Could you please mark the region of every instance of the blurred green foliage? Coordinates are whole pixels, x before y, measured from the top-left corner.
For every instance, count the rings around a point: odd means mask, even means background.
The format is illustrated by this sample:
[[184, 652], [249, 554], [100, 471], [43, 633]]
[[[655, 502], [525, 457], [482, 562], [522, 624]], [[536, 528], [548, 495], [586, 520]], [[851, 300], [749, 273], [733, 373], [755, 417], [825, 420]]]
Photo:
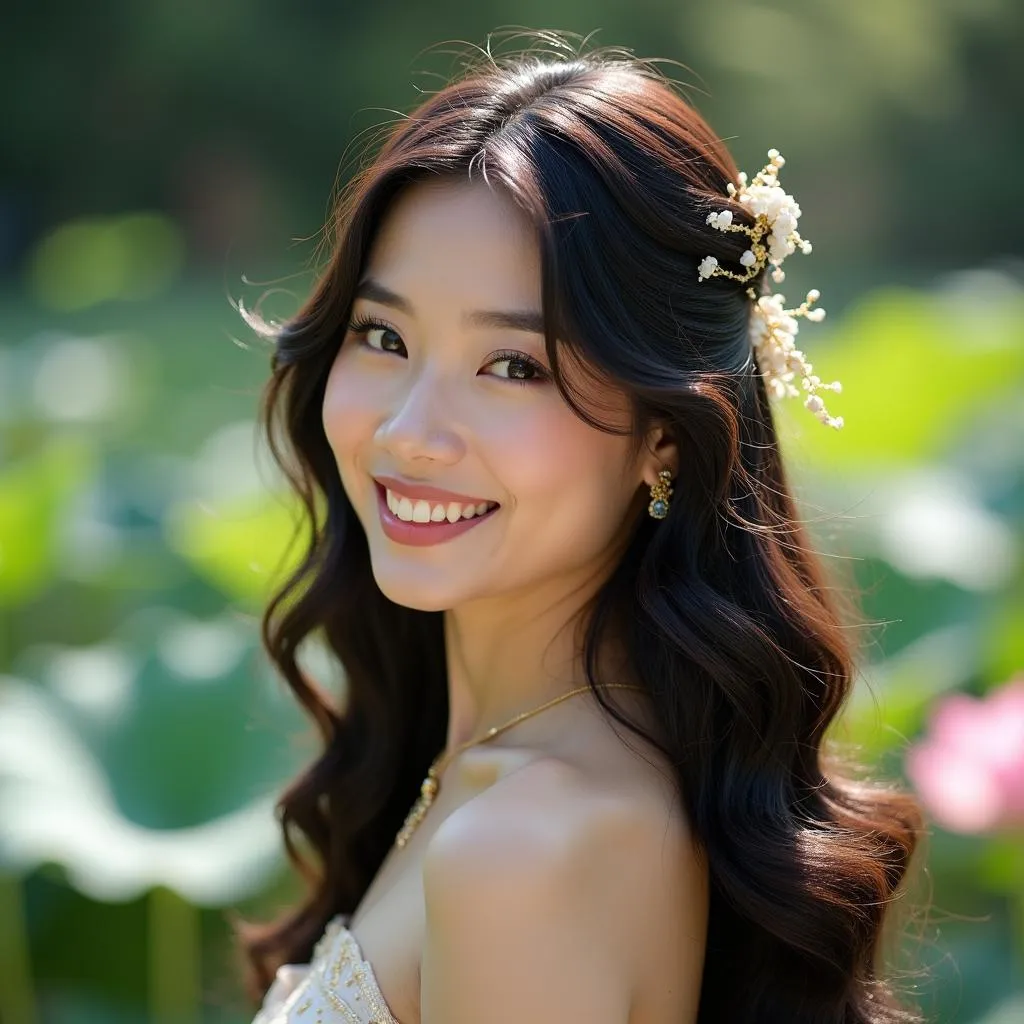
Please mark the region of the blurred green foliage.
[[[301, 549], [296, 507], [252, 429], [270, 351], [247, 331], [230, 300], [269, 295], [266, 313], [286, 315], [302, 300], [331, 185], [357, 163], [360, 143], [455, 69], [448, 54], [420, 52], [445, 38], [483, 42], [488, 31], [507, 23], [566, 28], [690, 66], [667, 66], [751, 172], [771, 145], [787, 154], [787, 187], [799, 197], [815, 256], [792, 270], [786, 291], [820, 287], [829, 319], [806, 330], [806, 350], [824, 379], [844, 383], [829, 409], [846, 418], [844, 431], [825, 431], [797, 407], [777, 406], [792, 478], [823, 556], [849, 561], [869, 619], [864, 671], [835, 738], [893, 777], [942, 694], [991, 691], [1024, 666], [1024, 211], [1008, 180], [1024, 146], [1017, 124], [1024, 88], [1017, 62], [1024, 39], [1024, 7], [1009, 0], [666, 2], [381, 3], [376, 5], [105, 2], [87, 7], [49, 0], [8, 13], [0, 49], [7, 117], [0, 161], [0, 573], [0, 1019], [18, 1022], [246, 1021], [221, 907], [266, 913], [296, 896], [273, 822], [272, 798], [312, 752], [313, 733], [258, 653], [257, 617], [263, 601]], [[1024, 839], [1015, 832], [968, 836], [933, 829], [922, 898], [934, 903], [919, 940], [901, 943], [927, 976], [906, 980], [935, 1022], [1003, 1024], [1024, 1013]], [[310, 674], [327, 688], [342, 681], [314, 643], [302, 655]]]

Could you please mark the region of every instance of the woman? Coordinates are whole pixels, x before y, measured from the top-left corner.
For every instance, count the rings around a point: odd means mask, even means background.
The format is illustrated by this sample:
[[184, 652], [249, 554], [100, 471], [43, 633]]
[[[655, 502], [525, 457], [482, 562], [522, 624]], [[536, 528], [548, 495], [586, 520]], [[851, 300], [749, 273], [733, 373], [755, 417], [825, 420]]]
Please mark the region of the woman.
[[[619, 50], [563, 51], [483, 59], [398, 123], [374, 160], [350, 182], [335, 213], [335, 251], [304, 308], [280, 330], [248, 317], [277, 341], [265, 410], [276, 452], [316, 527], [303, 564], [266, 611], [263, 634], [270, 654], [323, 734], [324, 753], [279, 802], [287, 850], [310, 884], [305, 902], [270, 925], [239, 924], [260, 1024], [315, 1020], [439, 1024], [913, 1021], [876, 962], [884, 914], [904, 878], [922, 822], [907, 795], [840, 777], [822, 738], [846, 698], [855, 669], [850, 634], [788, 490], [768, 397], [807, 391], [805, 405], [826, 426], [843, 426], [815, 392], [826, 388], [794, 345], [797, 317], [820, 319], [813, 293], [794, 311], [768, 290], [787, 254], [811, 248], [795, 229], [800, 207], [779, 186], [780, 155], [748, 182], [715, 134], [657, 70]], [[340, 708], [297, 667], [296, 649], [318, 630], [346, 669], [346, 697]], [[313, 864], [295, 848], [299, 836], [313, 847]]]

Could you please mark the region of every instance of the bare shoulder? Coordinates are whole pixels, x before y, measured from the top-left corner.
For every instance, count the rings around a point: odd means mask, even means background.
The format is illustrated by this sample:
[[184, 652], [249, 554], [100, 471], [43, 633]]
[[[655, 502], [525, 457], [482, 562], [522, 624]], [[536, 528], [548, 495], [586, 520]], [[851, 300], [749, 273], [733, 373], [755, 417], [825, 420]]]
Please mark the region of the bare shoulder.
[[534, 858], [545, 853], [553, 856], [560, 847], [565, 854], [565, 845], [578, 838], [578, 828], [589, 819], [595, 794], [588, 790], [586, 781], [574, 767], [556, 758], [542, 757], [513, 770], [477, 797], [456, 810], [441, 824], [424, 851], [424, 870], [437, 869], [442, 873], [454, 866], [460, 873], [476, 864], [489, 865], [496, 854], [518, 863], [521, 855], [529, 850]]
[[[683, 818], [652, 794], [608, 787], [562, 759], [542, 758], [513, 772], [447, 818], [432, 837], [424, 853], [423, 881], [428, 930], [423, 959], [423, 1020], [506, 1019], [485, 1001], [501, 991], [510, 1020], [535, 1020], [576, 1019], [619, 1022], [638, 1020], [631, 1008], [659, 997], [648, 991], [652, 973], [678, 990], [679, 978], [700, 977], [706, 921], [706, 875]], [[463, 988], [467, 978], [481, 979], [476, 994]]]

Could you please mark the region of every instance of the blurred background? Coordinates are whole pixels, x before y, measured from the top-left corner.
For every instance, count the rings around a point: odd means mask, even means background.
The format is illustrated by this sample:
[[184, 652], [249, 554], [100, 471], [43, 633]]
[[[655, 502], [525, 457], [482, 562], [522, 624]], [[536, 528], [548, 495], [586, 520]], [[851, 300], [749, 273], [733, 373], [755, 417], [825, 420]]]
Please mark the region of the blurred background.
[[[666, 66], [751, 175], [775, 146], [788, 158], [782, 184], [798, 198], [814, 255], [786, 264], [791, 301], [818, 286], [829, 319], [800, 333], [805, 352], [845, 390], [828, 403], [846, 429], [827, 431], [795, 403], [778, 407], [794, 481], [820, 548], [855, 578], [874, 628], [864, 632], [864, 671], [836, 733], [873, 769], [916, 789], [929, 812], [928, 866], [914, 892], [929, 911], [893, 945], [923, 971], [903, 981], [934, 1022], [1024, 1021], [1024, 209], [1018, 177], [1024, 158], [1024, 6], [1015, 0], [460, 0], [345, 2], [38, 0], [6, 10], [0, 64], [4, 112], [0, 153], [0, 1019], [6, 1024], [248, 1023], [224, 912], [270, 916], [300, 893], [283, 857], [272, 805], [283, 784], [313, 756], [313, 734], [259, 654], [259, 609], [297, 549], [289, 544], [296, 512], [254, 431], [258, 391], [268, 372], [269, 350], [240, 320], [238, 299], [278, 319], [296, 310], [311, 282], [332, 191], [358, 161], [362, 143], [455, 71], [450, 55], [425, 47], [455, 38], [479, 44], [502, 25], [561, 29], [685, 64]], [[327, 686], [344, 684], [321, 650], [306, 649], [306, 666]]]

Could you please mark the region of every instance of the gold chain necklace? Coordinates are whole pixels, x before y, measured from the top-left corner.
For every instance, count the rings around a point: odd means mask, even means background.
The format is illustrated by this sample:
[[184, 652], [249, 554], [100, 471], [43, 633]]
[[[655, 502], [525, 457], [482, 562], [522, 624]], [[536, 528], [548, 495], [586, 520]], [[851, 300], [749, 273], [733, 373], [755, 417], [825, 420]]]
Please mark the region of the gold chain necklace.
[[[577, 688], [551, 700], [532, 710], [521, 713], [503, 725], [490, 728], [483, 736], [460, 745], [449, 755], [441, 754], [434, 760], [421, 786], [421, 793], [396, 837], [395, 843], [399, 848], [403, 847], [422, 820], [434, 800], [439, 789], [440, 776], [451, 759], [470, 747], [487, 741], [521, 721], [574, 695], [592, 689], [589, 685]], [[609, 688], [616, 687], [643, 691], [643, 687], [621, 683], [597, 684], [598, 688], [605, 687]]]

